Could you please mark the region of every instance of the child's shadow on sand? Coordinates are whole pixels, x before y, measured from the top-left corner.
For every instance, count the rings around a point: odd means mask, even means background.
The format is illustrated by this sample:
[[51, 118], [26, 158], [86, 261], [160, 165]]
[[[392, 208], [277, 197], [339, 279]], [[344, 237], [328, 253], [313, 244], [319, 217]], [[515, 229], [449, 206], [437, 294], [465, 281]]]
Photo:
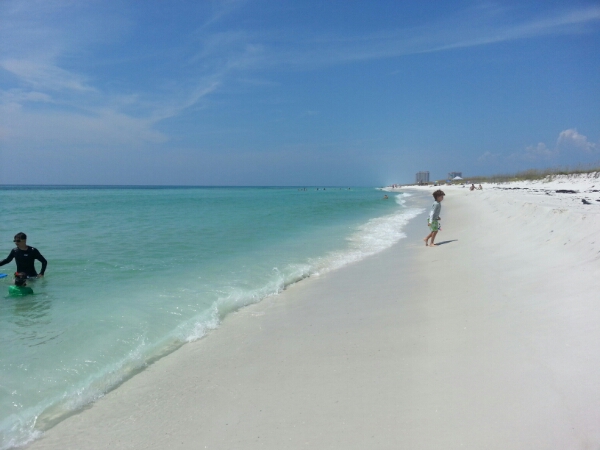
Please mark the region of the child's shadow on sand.
[[447, 244], [458, 241], [458, 239], [454, 239], [456, 240], [449, 240], [440, 242], [435, 244], [436, 246], [440, 246], [446, 244]]

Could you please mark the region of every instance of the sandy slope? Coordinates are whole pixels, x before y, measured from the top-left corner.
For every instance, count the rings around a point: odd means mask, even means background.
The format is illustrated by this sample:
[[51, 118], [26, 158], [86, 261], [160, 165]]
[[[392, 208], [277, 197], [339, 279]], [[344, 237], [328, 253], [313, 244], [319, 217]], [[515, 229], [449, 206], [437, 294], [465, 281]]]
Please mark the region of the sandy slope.
[[[35, 449], [260, 449], [442, 449], [571, 449], [600, 447], [600, 312], [599, 301], [600, 249], [600, 205], [583, 205], [543, 193], [493, 189], [471, 192], [464, 188], [446, 188], [438, 248], [426, 248], [421, 240], [426, 233], [424, 214], [407, 227], [408, 238], [393, 248], [361, 262], [300, 284], [228, 318], [220, 329], [200, 341], [183, 347], [124, 384], [87, 410], [60, 423], [30, 448]], [[430, 198], [415, 196], [422, 206], [430, 206]]]

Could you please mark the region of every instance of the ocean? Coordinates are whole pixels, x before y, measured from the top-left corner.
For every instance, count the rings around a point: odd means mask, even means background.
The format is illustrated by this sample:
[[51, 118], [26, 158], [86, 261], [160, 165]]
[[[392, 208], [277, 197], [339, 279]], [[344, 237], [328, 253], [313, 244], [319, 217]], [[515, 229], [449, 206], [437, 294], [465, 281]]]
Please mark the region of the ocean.
[[28, 245], [38, 248], [48, 261], [46, 277], [28, 282], [35, 295], [15, 299], [7, 294], [16, 267], [14, 261], [0, 268], [8, 277], [0, 279], [0, 450], [8, 449], [29, 442], [61, 420], [98, 399], [155, 360], [217, 328], [229, 313], [282, 291], [286, 286], [362, 259], [387, 248], [404, 237], [403, 227], [423, 210], [410, 206], [409, 194], [389, 194], [390, 200], [383, 200], [384, 193], [374, 188], [305, 188], [107, 187], [0, 187], [2, 219], [0, 227], [0, 258], [5, 258], [13, 247], [13, 235], [21, 231], [28, 235]]

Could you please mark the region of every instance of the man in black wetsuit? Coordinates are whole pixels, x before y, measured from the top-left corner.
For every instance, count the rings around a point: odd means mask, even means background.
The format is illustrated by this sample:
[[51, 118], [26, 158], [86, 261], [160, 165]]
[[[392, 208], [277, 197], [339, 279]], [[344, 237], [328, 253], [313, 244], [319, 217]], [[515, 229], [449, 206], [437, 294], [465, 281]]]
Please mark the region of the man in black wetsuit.
[[[14, 241], [18, 246], [12, 250], [6, 259], [0, 261], [0, 267], [10, 262], [14, 259], [16, 260], [17, 268], [17, 272], [22, 272], [26, 273], [28, 277], [40, 277], [44, 276], [47, 264], [47, 261], [37, 249], [26, 245], [26, 241], [27, 237], [25, 233], [20, 232], [15, 235]], [[33, 263], [36, 259], [42, 263], [42, 267], [40, 273], [38, 274]]]

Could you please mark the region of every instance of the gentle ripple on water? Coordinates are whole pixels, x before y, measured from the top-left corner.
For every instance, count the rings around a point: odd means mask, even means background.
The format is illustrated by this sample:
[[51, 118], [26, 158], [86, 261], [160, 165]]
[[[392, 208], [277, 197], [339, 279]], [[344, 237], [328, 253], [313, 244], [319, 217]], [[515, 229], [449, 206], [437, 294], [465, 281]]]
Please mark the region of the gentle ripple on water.
[[[418, 212], [398, 203], [381, 201], [381, 193], [372, 189], [301, 191], [294, 189], [224, 188], [162, 188], [144, 189], [122, 188], [7, 188], [0, 190], [3, 215], [0, 236], [0, 258], [12, 248], [12, 237], [18, 230], [28, 233], [28, 244], [36, 246], [49, 261], [46, 278], [30, 281], [35, 295], [18, 299], [0, 295], [0, 450], [24, 442], [78, 408], [95, 399], [143, 367], [150, 360], [171, 351], [187, 340], [197, 339], [216, 326], [227, 313], [269, 295], [306, 276], [328, 270], [381, 250], [402, 237], [402, 225]], [[15, 270], [14, 261], [0, 270], [8, 274]], [[0, 289], [6, 290], [11, 278], [0, 279]]]

